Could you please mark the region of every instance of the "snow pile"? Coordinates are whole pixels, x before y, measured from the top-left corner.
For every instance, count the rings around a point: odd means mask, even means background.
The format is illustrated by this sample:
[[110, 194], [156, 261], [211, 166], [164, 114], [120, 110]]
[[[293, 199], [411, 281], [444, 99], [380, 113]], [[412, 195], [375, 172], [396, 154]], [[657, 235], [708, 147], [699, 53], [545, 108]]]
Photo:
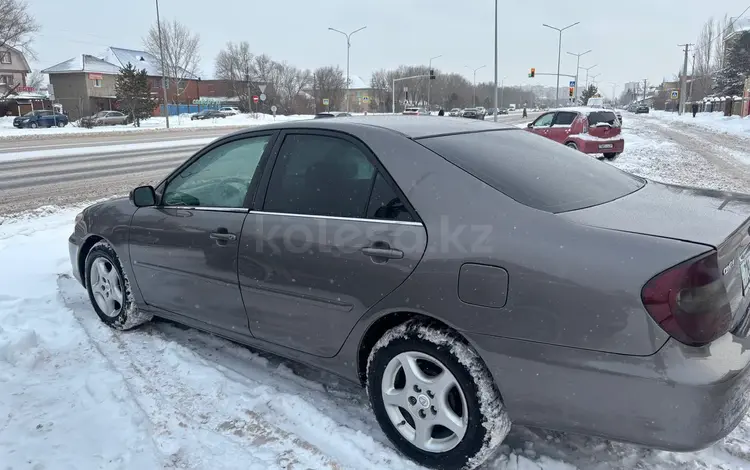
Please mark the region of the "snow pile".
[[730, 134], [737, 134], [745, 136], [750, 136], [750, 119], [740, 117], [735, 115], [727, 117], [720, 112], [705, 112], [697, 113], [694, 119], [691, 112], [685, 113], [681, 116], [676, 113], [652, 110], [649, 116], [665, 123], [698, 126], [712, 131]]
[[[138, 132], [153, 130], [166, 129], [166, 117], [153, 117], [141, 122], [140, 128], [129, 125], [99, 126], [90, 129], [76, 126], [73, 122], [62, 128], [19, 129], [12, 126], [14, 117], [0, 117], [0, 138], [11, 138], [19, 136], [28, 137], [52, 135], [87, 134]], [[241, 114], [207, 120], [190, 120], [191, 114], [186, 114], [170, 117], [170, 128], [180, 129], [184, 128], [245, 127], [271, 123], [278, 121], [291, 121], [313, 118], [309, 115], [275, 116], [259, 113], [257, 114]]]

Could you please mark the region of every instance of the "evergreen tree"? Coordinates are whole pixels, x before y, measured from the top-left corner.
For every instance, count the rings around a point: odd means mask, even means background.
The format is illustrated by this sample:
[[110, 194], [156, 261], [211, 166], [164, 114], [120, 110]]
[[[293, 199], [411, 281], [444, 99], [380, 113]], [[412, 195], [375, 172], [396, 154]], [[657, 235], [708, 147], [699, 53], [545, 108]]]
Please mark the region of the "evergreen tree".
[[153, 110], [157, 103], [155, 99], [152, 95], [145, 69], [138, 71], [132, 64], [128, 63], [120, 72], [116, 78], [115, 89], [116, 87], [116, 96], [120, 104], [120, 108], [122, 112], [129, 115], [133, 121], [136, 127], [140, 127], [140, 121], [151, 117]]
[[583, 105], [585, 105], [588, 101], [591, 98], [598, 94], [598, 89], [594, 84], [590, 84], [581, 94], [581, 100]]
[[744, 32], [730, 40], [726, 50], [723, 68], [717, 73], [714, 88], [714, 92], [721, 96], [732, 96], [737, 95], [742, 96], [744, 87], [744, 81], [746, 77], [750, 76], [750, 32]]

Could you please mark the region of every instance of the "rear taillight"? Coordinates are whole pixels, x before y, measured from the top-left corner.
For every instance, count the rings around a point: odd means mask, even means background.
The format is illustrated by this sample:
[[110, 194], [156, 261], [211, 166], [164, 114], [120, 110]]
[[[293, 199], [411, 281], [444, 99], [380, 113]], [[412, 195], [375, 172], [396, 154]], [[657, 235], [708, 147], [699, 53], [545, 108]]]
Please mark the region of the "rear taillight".
[[649, 280], [643, 288], [641, 293], [643, 304], [648, 312], [664, 331], [677, 340], [691, 346], [701, 346], [709, 343], [726, 333], [730, 327], [732, 315], [728, 297], [718, 265], [718, 258], [716, 250], [680, 264], [661, 273]]

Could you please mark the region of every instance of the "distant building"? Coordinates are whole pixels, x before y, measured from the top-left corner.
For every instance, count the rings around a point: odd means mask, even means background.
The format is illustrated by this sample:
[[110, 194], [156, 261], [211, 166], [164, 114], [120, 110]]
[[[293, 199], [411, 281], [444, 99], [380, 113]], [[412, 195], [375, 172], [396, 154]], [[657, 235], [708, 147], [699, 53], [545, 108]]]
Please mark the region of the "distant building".
[[364, 112], [370, 110], [370, 103], [372, 102], [374, 95], [374, 91], [369, 82], [364, 80], [360, 76], [350, 74], [349, 99], [350, 112]]
[[26, 74], [31, 72], [29, 65], [22, 52], [14, 48], [7, 46], [0, 48], [0, 97], [6, 94], [11, 90], [21, 87], [26, 87]]

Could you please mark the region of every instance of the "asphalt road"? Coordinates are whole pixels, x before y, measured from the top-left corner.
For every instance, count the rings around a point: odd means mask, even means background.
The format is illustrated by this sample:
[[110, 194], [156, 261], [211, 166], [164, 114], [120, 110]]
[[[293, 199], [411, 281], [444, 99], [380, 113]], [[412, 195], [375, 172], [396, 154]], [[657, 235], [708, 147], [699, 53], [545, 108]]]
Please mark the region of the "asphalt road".
[[[235, 130], [234, 129], [193, 129], [189, 132], [147, 132], [128, 135], [80, 137], [62, 137], [52, 140], [36, 140], [0, 142], [0, 214], [9, 214], [30, 210], [46, 205], [64, 206], [125, 194], [138, 185], [158, 182], [174, 168], [203, 146], [206, 138], [217, 138]], [[84, 148], [113, 145], [142, 144], [151, 142], [162, 143], [162, 148], [130, 150], [115, 149], [92, 153]], [[15, 154], [29, 151], [51, 153], [65, 149], [66, 156], [50, 156], [3, 162]], [[530, 114], [528, 119], [522, 119], [520, 113], [498, 116], [499, 122], [514, 124], [530, 120], [534, 115]], [[163, 147], [165, 141], [180, 141], [174, 147], [168, 148]], [[84, 149], [78, 156], [70, 149]], [[189, 139], [198, 139], [195, 145], [191, 145]]]

